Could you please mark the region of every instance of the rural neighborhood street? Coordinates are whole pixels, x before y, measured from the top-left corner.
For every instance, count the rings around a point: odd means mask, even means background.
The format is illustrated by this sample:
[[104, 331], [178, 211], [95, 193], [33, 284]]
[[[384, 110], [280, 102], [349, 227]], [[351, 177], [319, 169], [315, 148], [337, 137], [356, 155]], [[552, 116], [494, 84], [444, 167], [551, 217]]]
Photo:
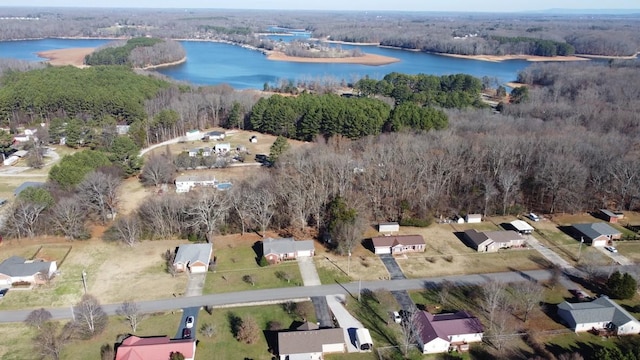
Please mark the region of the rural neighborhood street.
[[[357, 297], [359, 286], [358, 281], [349, 283], [312, 286], [279, 288], [205, 295], [197, 296], [172, 298], [137, 302], [140, 310], [147, 313], [174, 310], [189, 307], [198, 307], [206, 305], [218, 307], [240, 306], [245, 304], [281, 302], [292, 299], [307, 299], [314, 296], [324, 296], [336, 294], [343, 294]], [[362, 281], [362, 289], [378, 289], [383, 288], [391, 291], [424, 289], [426, 287], [431, 287], [446, 280], [459, 284], [481, 284], [491, 280], [503, 282], [514, 282], [532, 279], [539, 281], [548, 280], [551, 276], [551, 272], [544, 270], [535, 270], [531, 271], [517, 271], [485, 274], [465, 275], [417, 279]], [[22, 310], [0, 311], [0, 322], [5, 323], [23, 321], [33, 309]], [[67, 307], [48, 309], [55, 319], [72, 319], [72, 311], [71, 304]], [[120, 304], [107, 304], [102, 306], [108, 315], [114, 315]]]

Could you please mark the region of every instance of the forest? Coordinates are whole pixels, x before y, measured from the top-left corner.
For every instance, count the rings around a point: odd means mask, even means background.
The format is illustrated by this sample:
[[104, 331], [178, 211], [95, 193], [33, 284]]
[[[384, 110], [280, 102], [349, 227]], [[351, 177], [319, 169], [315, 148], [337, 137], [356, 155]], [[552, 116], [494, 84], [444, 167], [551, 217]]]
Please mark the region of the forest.
[[122, 65], [137, 68], [160, 65], [175, 62], [185, 58], [186, 52], [178, 42], [169, 40], [165, 40], [154, 38], [133, 38], [124, 42], [118, 41], [107, 44], [101, 47], [92, 53], [86, 56], [84, 63], [91, 66], [100, 65]]
[[[165, 39], [179, 39], [222, 40], [248, 44], [271, 50], [275, 43], [259, 38], [257, 34], [264, 33], [275, 24], [282, 27], [307, 29], [315, 39], [367, 43], [433, 52], [470, 55], [536, 54], [546, 56], [578, 54], [616, 56], [632, 56], [640, 50], [640, 34], [635, 30], [640, 26], [638, 14], [619, 15], [595, 14], [589, 16], [523, 13], [516, 14], [397, 12], [307, 12], [281, 11], [198, 10], [180, 11], [168, 9], [123, 9], [115, 10], [93, 9], [88, 14], [86, 9], [58, 9], [36, 10], [29, 8], [2, 8], [0, 16], [11, 17], [30, 17], [37, 20], [6, 19], [0, 22], [0, 40], [58, 37], [121, 37], [125, 38], [150, 36]], [[35, 20], [39, 26], [32, 26]]]
[[[448, 126], [420, 132], [405, 124], [397, 133], [384, 128], [370, 134], [346, 133], [300, 132], [289, 123], [259, 126], [273, 126], [273, 132], [313, 141], [315, 146], [286, 151], [287, 146], [279, 145], [284, 152], [258, 176], [238, 182], [230, 192], [203, 191], [185, 196], [174, 194], [146, 199], [136, 212], [113, 223], [113, 236], [123, 238], [123, 228], [135, 230], [133, 239], [178, 236], [210, 237], [214, 233], [275, 229], [294, 231], [346, 232], [337, 235], [339, 251], [349, 251], [348, 225], [330, 223], [338, 210], [350, 215], [348, 223], [354, 226], [379, 221], [398, 221], [405, 224], [424, 225], [440, 217], [475, 212], [486, 214], [517, 214], [529, 211], [547, 213], [588, 211], [604, 207], [623, 210], [640, 209], [640, 121], [639, 87], [620, 85], [640, 82], [637, 60], [587, 63], [535, 64], [521, 73], [520, 80], [529, 86], [528, 96], [518, 103], [505, 103], [500, 114], [485, 108], [466, 107], [461, 109], [433, 108], [447, 115]], [[136, 136], [170, 137], [182, 135], [180, 128], [195, 126], [202, 128], [223, 124], [234, 127], [244, 126], [242, 121], [234, 122], [227, 119], [251, 119], [259, 114], [265, 119], [268, 104], [274, 104], [272, 111], [289, 113], [294, 109], [313, 105], [324, 115], [322, 102], [331, 99], [347, 108], [375, 114], [369, 121], [378, 127], [385, 117], [405, 107], [421, 107], [416, 102], [382, 101], [375, 96], [358, 98], [304, 94], [297, 97], [272, 96], [245, 108], [240, 98], [229, 95], [236, 92], [217, 87], [186, 90], [170, 87], [159, 91], [157, 98], [146, 100], [147, 118], [143, 126], [129, 135], [130, 143], [112, 142], [102, 146], [110, 162], [119, 164], [117, 173], [104, 168], [86, 170], [91, 174], [107, 174], [118, 179], [136, 172], [134, 163], [124, 168], [135, 149]], [[62, 231], [62, 227], [54, 228], [45, 226], [56, 213], [53, 209], [70, 191], [79, 195], [89, 175], [78, 183], [77, 178], [67, 184], [52, 170], [52, 181], [47, 189], [54, 200], [49, 207], [28, 207], [28, 200], [17, 204], [11, 219], [22, 229], [32, 229], [32, 234]], [[166, 152], [148, 158], [141, 170], [141, 179], [150, 186], [173, 182], [176, 155]], [[111, 224], [108, 205], [117, 198], [97, 204], [86, 216]], [[20, 218], [27, 209], [41, 209], [33, 222], [34, 217]], [[110, 184], [102, 175], [93, 175], [92, 181]], [[215, 217], [202, 209], [215, 209]], [[112, 187], [104, 185], [105, 197]]]

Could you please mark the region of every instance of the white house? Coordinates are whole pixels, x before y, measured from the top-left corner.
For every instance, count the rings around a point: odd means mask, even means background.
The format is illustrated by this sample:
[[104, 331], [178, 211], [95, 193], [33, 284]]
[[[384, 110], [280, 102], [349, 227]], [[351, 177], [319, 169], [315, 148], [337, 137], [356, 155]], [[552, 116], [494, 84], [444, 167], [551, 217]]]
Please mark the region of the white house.
[[214, 141], [224, 140], [224, 139], [226, 136], [225, 132], [217, 131], [210, 131], [212, 132], [208, 132], [207, 135], [208, 136], [210, 140], [216, 140]]
[[179, 193], [189, 192], [192, 188], [197, 187], [216, 187], [217, 182], [214, 176], [210, 175], [183, 175], [177, 177], [175, 181], [176, 188], [176, 192]]
[[199, 130], [195, 129], [194, 130], [190, 130], [186, 132], [185, 139], [187, 141], [194, 141], [202, 139], [203, 135]]
[[230, 143], [217, 143], [219, 144], [215, 144], [214, 147], [215, 152], [220, 153], [228, 152], [231, 150], [231, 146]]
[[38, 260], [27, 260], [18, 256], [12, 256], [0, 263], [0, 287], [5, 286], [11, 286], [11, 284], [18, 282], [25, 282], [33, 284], [43, 283], [46, 279], [51, 277], [57, 271], [57, 266], [55, 261], [49, 262]]
[[395, 236], [380, 236], [371, 238], [371, 241], [373, 248], [375, 254], [399, 254], [411, 252], [424, 252], [426, 245], [424, 238], [420, 235], [399, 235]]
[[482, 215], [480, 214], [467, 214], [465, 217], [465, 221], [468, 223], [481, 223], [482, 219]]
[[585, 332], [593, 329], [600, 330], [605, 329], [613, 331], [618, 335], [640, 334], [640, 322], [623, 308], [606, 296], [602, 296], [590, 302], [573, 303], [565, 302], [558, 304], [558, 314], [569, 327], [576, 332]]
[[483, 335], [483, 326], [477, 318], [463, 311], [433, 315], [426, 311], [419, 311], [416, 317], [418, 337], [418, 343], [423, 354], [429, 354], [442, 353], [452, 351], [468, 351], [470, 343], [481, 342]]

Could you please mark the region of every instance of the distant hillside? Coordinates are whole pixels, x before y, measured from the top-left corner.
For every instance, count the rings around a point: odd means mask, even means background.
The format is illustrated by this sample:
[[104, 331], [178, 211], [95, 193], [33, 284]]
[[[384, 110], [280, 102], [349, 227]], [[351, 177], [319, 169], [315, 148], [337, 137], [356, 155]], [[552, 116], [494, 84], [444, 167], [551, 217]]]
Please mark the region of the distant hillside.
[[545, 14], [570, 15], [640, 15], [640, 9], [574, 9], [558, 8], [549, 9], [536, 11], [529, 11], [526, 13]]

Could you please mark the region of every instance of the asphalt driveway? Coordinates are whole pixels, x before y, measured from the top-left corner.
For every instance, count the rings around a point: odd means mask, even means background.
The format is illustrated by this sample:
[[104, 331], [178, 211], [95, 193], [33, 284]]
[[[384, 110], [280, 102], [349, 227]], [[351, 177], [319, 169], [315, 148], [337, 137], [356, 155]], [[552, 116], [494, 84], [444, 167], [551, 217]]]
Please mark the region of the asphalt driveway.
[[400, 267], [394, 258], [391, 254], [380, 254], [379, 256], [381, 260], [387, 269], [390, 276], [390, 280], [401, 280], [406, 279]]
[[181, 318], [175, 338], [176, 339], [182, 339], [183, 330], [186, 326], [186, 321], [187, 317], [192, 316], [194, 317], [194, 321], [193, 326], [191, 329], [191, 338], [195, 338], [197, 330], [197, 320], [200, 309], [200, 307], [190, 307], [186, 308], [183, 308], [183, 314]]

